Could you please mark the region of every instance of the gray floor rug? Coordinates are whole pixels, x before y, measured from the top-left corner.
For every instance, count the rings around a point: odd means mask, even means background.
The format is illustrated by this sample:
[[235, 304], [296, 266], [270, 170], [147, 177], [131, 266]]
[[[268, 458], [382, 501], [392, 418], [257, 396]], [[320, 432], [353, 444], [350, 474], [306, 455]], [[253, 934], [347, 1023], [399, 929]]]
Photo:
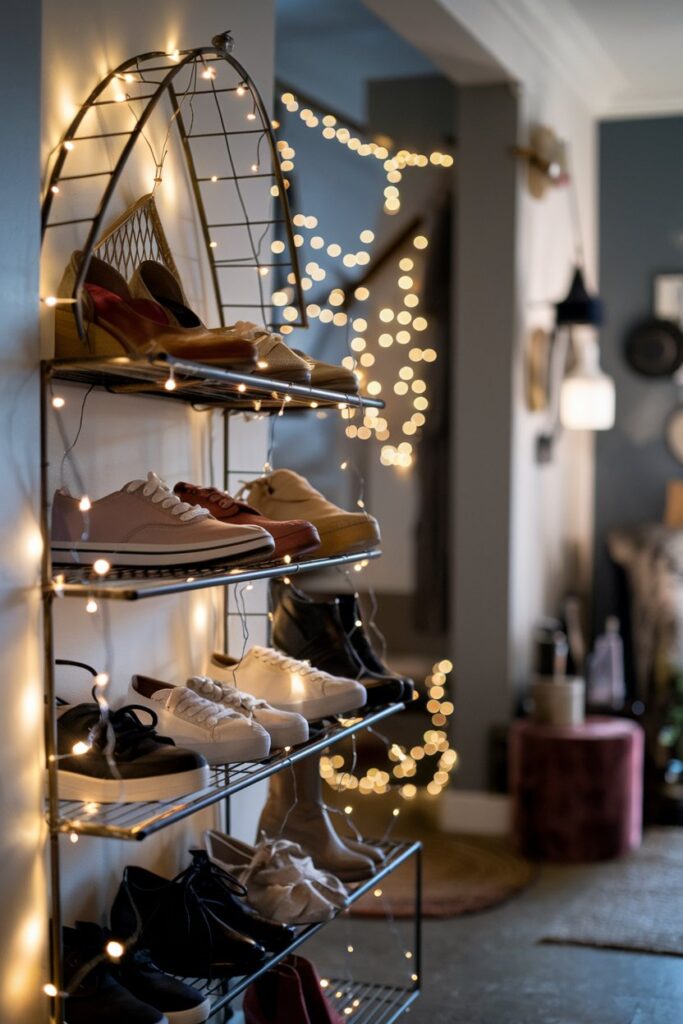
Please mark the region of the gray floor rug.
[[571, 901], [551, 925], [541, 941], [556, 943], [619, 949], [683, 956], [683, 829], [651, 829], [646, 835], [641, 849], [621, 860], [592, 866], [588, 869], [589, 877], [582, 892]]

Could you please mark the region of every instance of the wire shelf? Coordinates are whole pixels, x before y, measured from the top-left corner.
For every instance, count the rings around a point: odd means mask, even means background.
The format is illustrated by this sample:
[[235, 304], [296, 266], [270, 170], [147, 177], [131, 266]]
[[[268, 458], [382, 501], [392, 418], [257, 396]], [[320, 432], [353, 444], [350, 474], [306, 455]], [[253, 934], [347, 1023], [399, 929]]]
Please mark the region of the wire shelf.
[[125, 600], [130, 601], [203, 589], [300, 574], [352, 563], [360, 564], [381, 556], [381, 550], [367, 551], [327, 558], [314, 558], [288, 563], [261, 562], [251, 567], [240, 568], [214, 564], [207, 568], [175, 569], [111, 568], [106, 577], [96, 575], [89, 565], [55, 566], [50, 591], [57, 596]]
[[[420, 982], [419, 969], [416, 962], [417, 979], [409, 988], [349, 980], [330, 979], [326, 992], [335, 1009], [345, 1017], [364, 1024], [392, 1024], [420, 994]], [[211, 1018], [245, 991], [251, 984], [331, 922], [322, 922], [301, 928], [290, 944], [283, 950], [271, 956], [259, 969], [244, 977], [231, 981], [188, 978], [181, 979], [196, 988], [212, 1001]], [[422, 847], [420, 841], [397, 843], [379, 841], [372, 843], [385, 851], [385, 860], [372, 877], [353, 888], [343, 907], [332, 920], [336, 918], [411, 857], [416, 857], [416, 903], [419, 911], [421, 900], [420, 878], [421, 870], [420, 855]], [[351, 1007], [352, 1013], [344, 1014], [346, 1007]], [[352, 1004], [359, 999], [358, 1007]]]
[[[384, 401], [364, 396], [294, 384], [270, 378], [231, 371], [183, 360], [161, 353], [157, 356], [135, 360], [124, 356], [110, 359], [56, 360], [46, 362], [46, 372], [54, 380], [102, 388], [116, 394], [141, 394], [206, 406], [220, 407], [237, 411], [258, 412], [318, 408], [384, 408]], [[172, 391], [165, 388], [172, 370], [175, 386]]]
[[281, 750], [261, 762], [245, 762], [211, 768], [211, 782], [208, 787], [178, 800], [101, 804], [78, 801], [60, 801], [57, 829], [62, 832], [129, 840], [140, 840], [217, 802], [273, 775], [291, 765], [325, 750], [361, 730], [372, 726], [403, 709], [402, 703], [368, 711], [363, 717], [351, 718], [340, 716], [327, 723], [304, 744], [288, 752]]

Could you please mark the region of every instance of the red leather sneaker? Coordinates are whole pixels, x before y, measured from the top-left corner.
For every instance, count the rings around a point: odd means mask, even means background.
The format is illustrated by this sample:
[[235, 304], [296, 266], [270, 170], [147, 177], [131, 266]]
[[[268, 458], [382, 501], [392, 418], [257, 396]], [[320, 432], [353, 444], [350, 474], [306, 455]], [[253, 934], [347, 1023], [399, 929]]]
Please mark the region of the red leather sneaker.
[[244, 525], [254, 525], [266, 530], [273, 537], [275, 548], [272, 557], [276, 559], [289, 555], [293, 557], [318, 550], [321, 542], [317, 529], [313, 524], [305, 520], [272, 520], [247, 504], [231, 497], [228, 493], [212, 488], [204, 488], [185, 482], [178, 482], [173, 490], [183, 501], [204, 507], [217, 519], [225, 524]]

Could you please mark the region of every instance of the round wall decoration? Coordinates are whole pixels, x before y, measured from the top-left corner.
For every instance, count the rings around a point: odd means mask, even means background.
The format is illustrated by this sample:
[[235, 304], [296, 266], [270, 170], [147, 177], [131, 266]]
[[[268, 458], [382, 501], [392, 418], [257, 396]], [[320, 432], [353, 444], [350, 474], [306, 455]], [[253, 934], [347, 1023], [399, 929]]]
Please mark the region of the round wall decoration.
[[625, 357], [630, 367], [638, 373], [652, 378], [671, 377], [683, 364], [683, 333], [673, 321], [655, 318], [638, 323], [627, 335], [624, 350]]

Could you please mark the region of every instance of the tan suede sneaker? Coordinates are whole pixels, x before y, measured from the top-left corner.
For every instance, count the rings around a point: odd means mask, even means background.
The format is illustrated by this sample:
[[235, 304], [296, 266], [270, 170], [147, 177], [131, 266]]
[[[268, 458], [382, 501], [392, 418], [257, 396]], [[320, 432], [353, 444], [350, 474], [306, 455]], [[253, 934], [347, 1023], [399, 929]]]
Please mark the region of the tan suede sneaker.
[[321, 545], [315, 557], [331, 557], [373, 549], [379, 546], [381, 538], [377, 520], [364, 511], [348, 512], [331, 503], [303, 477], [290, 469], [278, 469], [246, 486], [249, 503], [269, 518], [277, 520], [304, 519], [312, 523], [320, 535]]

